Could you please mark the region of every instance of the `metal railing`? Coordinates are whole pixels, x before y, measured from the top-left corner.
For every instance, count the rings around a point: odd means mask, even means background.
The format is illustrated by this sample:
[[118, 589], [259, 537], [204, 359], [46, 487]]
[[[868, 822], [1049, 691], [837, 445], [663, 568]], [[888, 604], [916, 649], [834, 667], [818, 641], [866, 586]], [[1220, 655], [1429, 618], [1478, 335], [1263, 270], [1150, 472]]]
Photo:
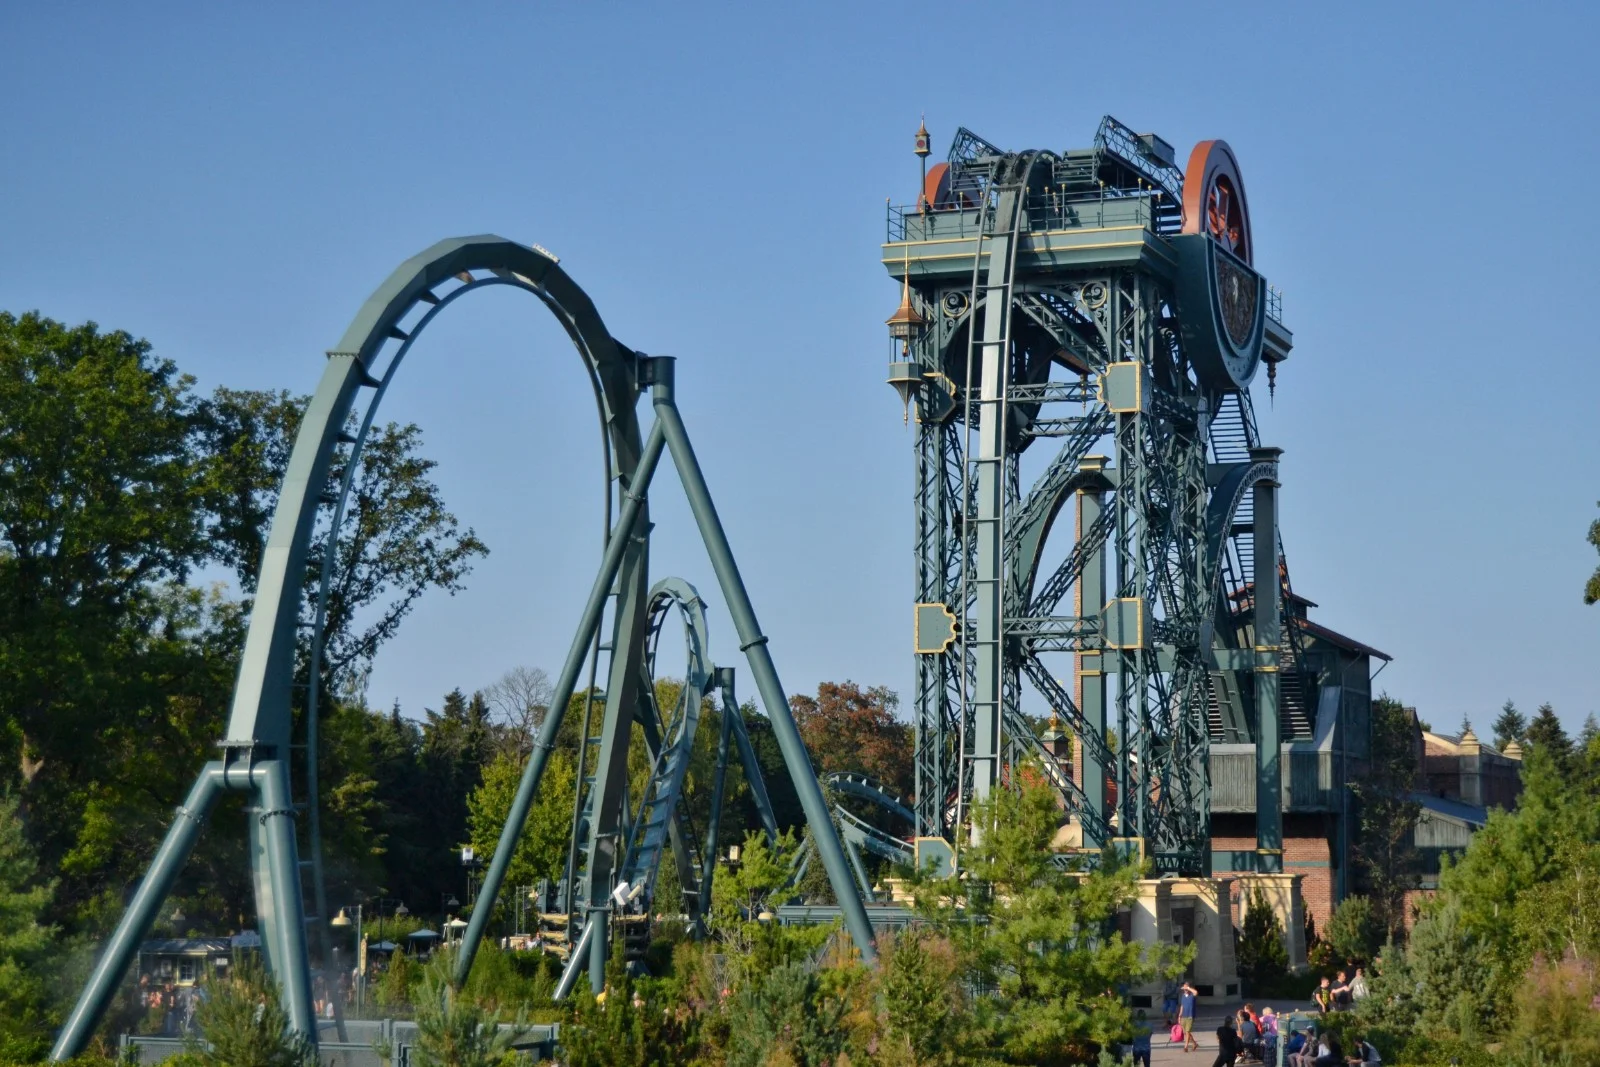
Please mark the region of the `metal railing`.
[[[1024, 204], [1030, 232], [1065, 229], [1140, 226], [1154, 233], [1164, 233], [1169, 216], [1178, 209], [1156, 191], [1130, 191], [1106, 187], [1095, 193], [1071, 193], [1051, 191], [1031, 195]], [[976, 237], [983, 231], [985, 217], [993, 211], [992, 205], [922, 209], [922, 204], [900, 205], [888, 204], [885, 211], [888, 242]]]

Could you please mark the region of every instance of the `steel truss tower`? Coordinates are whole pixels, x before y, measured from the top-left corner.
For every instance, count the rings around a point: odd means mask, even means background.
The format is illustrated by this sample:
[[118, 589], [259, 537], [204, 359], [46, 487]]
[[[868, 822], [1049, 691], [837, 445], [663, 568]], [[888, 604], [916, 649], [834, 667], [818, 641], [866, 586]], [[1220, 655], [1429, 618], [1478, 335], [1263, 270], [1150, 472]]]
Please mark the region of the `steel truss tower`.
[[[1248, 390], [1260, 362], [1274, 372], [1293, 344], [1272, 292], [1254, 267], [1243, 183], [1231, 151], [1219, 140], [1199, 144], [1183, 172], [1160, 137], [1136, 134], [1107, 116], [1088, 150], [1005, 152], [962, 129], [945, 161], [928, 170], [916, 205], [890, 209], [882, 262], [904, 285], [890, 331], [903, 345], [888, 378], [915, 414], [916, 815], [919, 844], [956, 839], [973, 805], [1034, 759], [1061, 796], [1089, 851], [1114, 846], [1150, 857], [1159, 872], [1210, 873], [1208, 748], [1213, 739], [1256, 741], [1259, 813], [1257, 849], [1228, 859], [1231, 869], [1281, 870], [1280, 680], [1282, 671], [1302, 701], [1311, 683], [1282, 614], [1287, 582], [1276, 525], [1277, 450], [1261, 447]], [[1075, 765], [1047, 752], [1035, 725], [1046, 712], [1065, 720], [1078, 753]], [[1053, 552], [1057, 524], [1071, 522], [1070, 544]], [[1261, 625], [1242, 622], [1246, 605]]]

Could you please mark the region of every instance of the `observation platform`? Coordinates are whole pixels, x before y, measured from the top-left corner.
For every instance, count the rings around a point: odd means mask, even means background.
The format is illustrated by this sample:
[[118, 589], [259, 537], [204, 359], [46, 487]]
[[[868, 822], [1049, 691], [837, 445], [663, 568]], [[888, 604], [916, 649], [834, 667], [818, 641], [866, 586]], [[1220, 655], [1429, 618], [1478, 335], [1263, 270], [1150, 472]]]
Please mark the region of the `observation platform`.
[[[1047, 193], [1030, 196], [1025, 206], [1028, 225], [1017, 250], [1016, 278], [1023, 283], [1031, 276], [1076, 269], [1088, 271], [1113, 267], [1146, 269], [1169, 280], [1178, 272], [1178, 255], [1168, 238], [1176, 234], [1172, 205], [1153, 192], [1129, 194], [1108, 189], [1100, 193]], [[882, 262], [890, 276], [899, 281], [908, 273], [913, 284], [972, 278], [975, 254], [988, 258], [989, 250], [978, 252], [988, 207], [947, 208], [920, 210], [913, 204], [887, 207], [887, 239], [882, 246]], [[1286, 359], [1293, 347], [1293, 332], [1283, 324], [1281, 293], [1268, 286], [1262, 356], [1275, 363]]]
[[[1121, 265], [1141, 265], [1169, 278], [1177, 270], [1177, 255], [1157, 228], [1158, 207], [1151, 196], [1043, 196], [1030, 197], [1027, 207], [1029, 227], [1017, 251], [1017, 277], [1054, 270]], [[979, 208], [919, 211], [910, 206], [889, 207], [889, 240], [883, 245], [883, 263], [898, 281], [907, 261], [913, 281], [970, 277], [986, 210]]]

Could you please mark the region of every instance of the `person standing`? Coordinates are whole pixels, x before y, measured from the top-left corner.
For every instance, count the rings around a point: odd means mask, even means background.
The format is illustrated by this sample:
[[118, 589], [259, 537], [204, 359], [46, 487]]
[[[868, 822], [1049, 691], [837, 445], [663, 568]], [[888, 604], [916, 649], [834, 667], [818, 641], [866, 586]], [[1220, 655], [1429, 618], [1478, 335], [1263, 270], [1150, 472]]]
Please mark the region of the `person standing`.
[[1196, 988], [1186, 980], [1180, 988], [1179, 1021], [1184, 1037], [1184, 1052], [1199, 1050], [1198, 1041], [1193, 1032], [1198, 993]]
[[1350, 986], [1350, 993], [1353, 1001], [1358, 1004], [1369, 996], [1370, 990], [1362, 968], [1356, 967]]
[[1135, 1018], [1131, 1050], [1135, 1067], [1151, 1067], [1152, 1028], [1147, 1018], [1145, 1009], [1139, 1009]]
[[1346, 972], [1342, 970], [1337, 973], [1337, 977], [1331, 988], [1334, 1009], [1338, 1011], [1348, 1011], [1352, 1005], [1352, 995]]
[[1314, 991], [1314, 1000], [1320, 1012], [1325, 1015], [1333, 1010], [1333, 996], [1330, 981], [1327, 977], [1323, 977], [1318, 988]]
[[1178, 1010], [1180, 995], [1180, 986], [1176, 977], [1167, 981], [1163, 991], [1163, 1025], [1170, 1028], [1174, 1024]]

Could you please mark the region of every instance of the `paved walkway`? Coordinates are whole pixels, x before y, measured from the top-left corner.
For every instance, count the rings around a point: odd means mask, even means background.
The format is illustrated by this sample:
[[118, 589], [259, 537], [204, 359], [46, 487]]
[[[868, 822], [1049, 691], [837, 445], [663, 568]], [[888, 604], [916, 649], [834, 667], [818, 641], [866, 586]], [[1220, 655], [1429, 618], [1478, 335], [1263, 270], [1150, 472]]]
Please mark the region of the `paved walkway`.
[[[1225, 1013], [1230, 1012], [1236, 1015], [1243, 1005], [1244, 1001], [1234, 1001], [1224, 1005], [1200, 1005], [1194, 1031], [1201, 1050], [1184, 1053], [1182, 1043], [1170, 1043], [1158, 1014], [1153, 1020], [1157, 1030], [1152, 1039], [1152, 1067], [1209, 1067], [1217, 1053], [1218, 1044], [1216, 1032]], [[1307, 1005], [1286, 1003], [1282, 1006], [1274, 1003], [1270, 1004], [1279, 1015], [1285, 1015], [1293, 1011], [1307, 1011]], [[1270, 1002], [1255, 1005], [1258, 1009]]]

